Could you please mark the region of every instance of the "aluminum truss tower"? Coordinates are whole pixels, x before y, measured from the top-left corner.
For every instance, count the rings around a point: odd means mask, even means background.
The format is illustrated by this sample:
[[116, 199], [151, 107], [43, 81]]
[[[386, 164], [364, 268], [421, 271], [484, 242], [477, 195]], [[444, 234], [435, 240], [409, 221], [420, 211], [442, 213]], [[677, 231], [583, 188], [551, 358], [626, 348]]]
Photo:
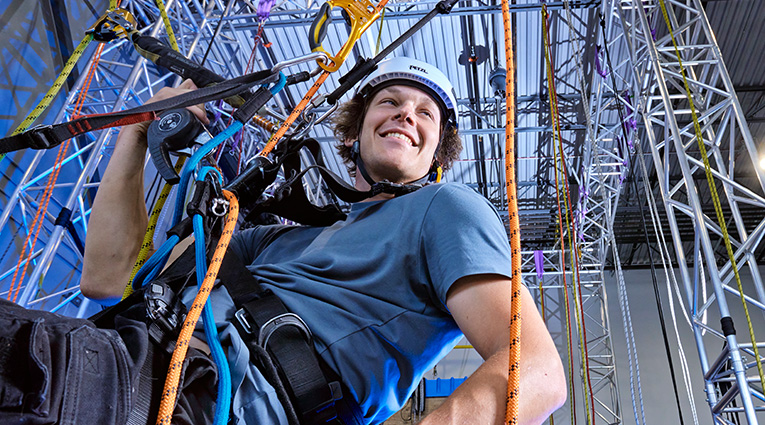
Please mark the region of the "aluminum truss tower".
[[[765, 293], [753, 253], [762, 243], [765, 218], [754, 226], [745, 226], [738, 207], [743, 204], [765, 207], [765, 175], [757, 166], [758, 154], [701, 2], [697, 0], [664, 1], [676, 44], [676, 49], [663, 15], [660, 1], [616, 0], [607, 2], [607, 28], [621, 27], [621, 47], [611, 48], [616, 67], [623, 65], [614, 95], [621, 96], [622, 107], [639, 111], [645, 131], [642, 138], [650, 149], [658, 186], [667, 214], [682, 287], [685, 291], [684, 302], [691, 320], [701, 364], [707, 398], [715, 424], [740, 423], [742, 417], [750, 424], [757, 424], [765, 409], [761, 385], [753, 345], [765, 348], [765, 344], [749, 340], [746, 321], [752, 320], [755, 331], [762, 328]], [[690, 105], [687, 99], [683, 71], [687, 78], [714, 182], [722, 203], [737, 264], [752, 281], [740, 292], [722, 238], [723, 233], [713, 210], [709, 207], [712, 194], [706, 181], [704, 160], [698, 147]], [[735, 316], [738, 334], [724, 331], [721, 324], [706, 321], [706, 313], [719, 317]], [[678, 219], [689, 218], [693, 221], [694, 235], [682, 234], [678, 227]], [[742, 299], [750, 314], [745, 319], [742, 313]], [[623, 137], [623, 130], [614, 131], [614, 137]], [[626, 89], [639, 95], [625, 96]], [[626, 122], [629, 132], [637, 128]], [[607, 104], [602, 98], [595, 103]]]
[[[572, 284], [574, 277], [569, 264], [570, 258], [568, 250], [562, 254], [559, 248], [555, 247], [547, 250], [522, 251], [522, 276], [524, 282], [537, 302], [546, 324], [556, 344], [560, 348], [565, 370], [571, 365], [575, 381], [570, 389], [574, 400], [573, 413], [570, 402], [554, 415], [555, 421], [566, 421], [573, 415], [578, 418], [587, 417], [586, 405], [595, 410], [592, 424], [618, 424], [622, 422], [608, 311], [602, 269], [591, 263], [582, 263], [579, 273], [581, 284], [581, 295], [576, 290], [576, 285]], [[588, 389], [580, 374], [588, 373], [592, 391]], [[586, 330], [586, 359], [581, 356]], [[589, 247], [582, 251], [583, 256], [593, 257]], [[582, 330], [578, 323], [584, 323]], [[569, 336], [571, 347], [569, 351]]]

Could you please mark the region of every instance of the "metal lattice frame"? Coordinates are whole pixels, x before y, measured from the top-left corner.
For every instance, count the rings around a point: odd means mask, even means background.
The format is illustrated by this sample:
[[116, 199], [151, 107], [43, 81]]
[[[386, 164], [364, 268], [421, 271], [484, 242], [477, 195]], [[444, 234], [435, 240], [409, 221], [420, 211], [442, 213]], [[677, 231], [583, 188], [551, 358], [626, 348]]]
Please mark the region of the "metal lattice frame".
[[[612, 152], [615, 126], [597, 124], [598, 142], [603, 144], [589, 157], [600, 160], [601, 168], [597, 174], [589, 167], [580, 186], [588, 189], [579, 219], [579, 233], [583, 237], [581, 271], [582, 310], [587, 329], [588, 354], [596, 412], [596, 423], [622, 423], [605, 293], [603, 269], [609, 243], [607, 239], [613, 220], [613, 209], [618, 199], [618, 180], [625, 170], [620, 157]], [[182, 52], [200, 61], [207, 41], [212, 37], [220, 16], [224, 16], [220, 41], [214, 44], [206, 65], [222, 75], [240, 75], [246, 66], [252, 46], [253, 15], [224, 7], [223, 2], [210, 2], [206, 10], [197, 1], [177, 3], [171, 0], [166, 3]], [[110, 44], [105, 48], [83, 107], [83, 113], [102, 113], [136, 106], [144, 102], [174, 77], [160, 73], [134, 52], [132, 46], [123, 41]], [[31, 266], [25, 281], [41, 283], [22, 288], [20, 303], [28, 307], [52, 310], [68, 303], [73, 299], [80, 300], [79, 306], [68, 307], [66, 314], [84, 316], [89, 310], [88, 301], [78, 297], [76, 277], [59, 281], [46, 272], [59, 261], [74, 269], [80, 267], [81, 257], [64, 227], [54, 225], [56, 216], [49, 214]], [[64, 169], [69, 172], [58, 180], [51, 211], [56, 214], [63, 206], [73, 211], [72, 221], [83, 235], [87, 229], [90, 198], [109, 157], [117, 131], [105, 130], [74, 141]], [[15, 216], [28, 226], [37, 206], [35, 201], [50, 170], [45, 164], [54, 153], [39, 152], [26, 171], [21, 183], [0, 217], [0, 228], [6, 229]], [[316, 9], [289, 2], [289, 11], [276, 11], [265, 25], [282, 28], [308, 27]], [[568, 266], [562, 263], [558, 246], [555, 252], [545, 252], [546, 282], [551, 297], [559, 302], [563, 299], [561, 277]], [[593, 119], [598, 123], [615, 122], [613, 97], [623, 89], [604, 88], [595, 91], [604, 96], [591, 99]], [[134, 0], [123, 5], [144, 22], [156, 22], [148, 31], [153, 34], [164, 32], [153, 1]], [[416, 18], [434, 3], [396, 3], [386, 18], [392, 20]], [[84, 81], [84, 72], [55, 121], [59, 123], [70, 118], [75, 98]], [[465, 131], [466, 135], [476, 134], [491, 135], [504, 131], [501, 124], [501, 105], [494, 109], [497, 119], [495, 127]], [[499, 12], [498, 6], [455, 9], [455, 16]], [[261, 47], [255, 69], [270, 67], [276, 59]], [[7, 291], [13, 269], [0, 270], [0, 291]], [[277, 98], [273, 109], [283, 115], [289, 98]], [[363, 50], [371, 51], [374, 44], [372, 36], [365, 36]], [[516, 10], [539, 9], [540, 4], [516, 5]], [[564, 323], [565, 318], [552, 315], [547, 323]], [[610, 36], [619, 37], [619, 28], [609, 24]], [[547, 127], [519, 129], [521, 131], [551, 131]], [[462, 114], [471, 114], [464, 100], [460, 104]], [[562, 2], [550, 2], [550, 8], [562, 9]], [[579, 403], [574, 414], [582, 416], [583, 403]], [[530, 288], [538, 287], [533, 279], [527, 282]], [[573, 278], [569, 273], [567, 280], [570, 286]], [[573, 298], [569, 301], [573, 309], [576, 302]], [[298, 87], [298, 93], [308, 87]], [[490, 98], [486, 103], [497, 102]], [[524, 265], [528, 259], [524, 253]]]
[[[703, 317], [707, 311], [716, 311], [722, 317], [731, 316], [731, 309], [740, 310], [740, 297], [722, 241], [722, 233], [713, 212], [702, 208], [702, 200], [708, 204], [710, 192], [705, 182], [703, 161], [697, 144], [680, 68], [658, 1], [647, 2], [635, 0], [615, 2], [627, 39], [628, 52], [635, 72], [623, 74], [635, 81], [643, 81], [649, 84], [641, 93], [642, 120], [668, 218], [678, 265], [703, 371], [708, 401], [715, 423], [732, 424], [741, 411], [749, 424], [756, 424], [764, 401], [753, 350], [743, 323], [737, 324], [740, 334], [724, 334], [719, 324], [705, 323]], [[696, 0], [666, 1], [668, 13], [693, 97], [715, 182], [727, 211], [726, 218], [737, 262], [752, 278], [753, 286], [745, 288], [745, 299], [756, 329], [762, 326], [762, 311], [765, 307], [765, 294], [753, 251], [761, 245], [765, 228], [765, 218], [753, 227], [746, 228], [739, 212], [741, 203], [765, 207], [765, 175], [757, 167], [758, 155], [715, 39], [700, 2]], [[688, 241], [678, 230], [678, 217], [683, 215], [693, 218], [695, 237]], [[694, 254], [687, 258], [686, 250], [689, 245], [694, 247]], [[640, 75], [643, 68], [650, 79]]]
[[[586, 364], [580, 353], [582, 341], [579, 337], [575, 308], [581, 308], [581, 317], [586, 327], [587, 355], [595, 412], [594, 424], [622, 424], [610, 326], [602, 268], [595, 264], [584, 265], [579, 272], [581, 283], [581, 299], [572, 282], [573, 276], [568, 263], [570, 259], [568, 250], [563, 257], [559, 248], [553, 249], [536, 251], [542, 256], [541, 269], [535, 265], [535, 251], [522, 251], [522, 276], [533, 297], [538, 300], [540, 309], [550, 332], [563, 358], [565, 369], [570, 356], [573, 361], [575, 374], [579, 375], [585, 371]], [[584, 398], [589, 393], [581, 376], [575, 376], [574, 390], [576, 403], [573, 414], [578, 418], [586, 417]], [[568, 404], [554, 415], [554, 420], [569, 420], [572, 413]], [[569, 355], [566, 335], [567, 329], [567, 321], [572, 333], [573, 355]], [[566, 317], [565, 304], [567, 291], [570, 312], [570, 317]], [[564, 276], [568, 290], [564, 290]], [[590, 251], [581, 253], [592, 256]], [[540, 308], [544, 298], [544, 310]], [[577, 307], [581, 300], [581, 307]]]

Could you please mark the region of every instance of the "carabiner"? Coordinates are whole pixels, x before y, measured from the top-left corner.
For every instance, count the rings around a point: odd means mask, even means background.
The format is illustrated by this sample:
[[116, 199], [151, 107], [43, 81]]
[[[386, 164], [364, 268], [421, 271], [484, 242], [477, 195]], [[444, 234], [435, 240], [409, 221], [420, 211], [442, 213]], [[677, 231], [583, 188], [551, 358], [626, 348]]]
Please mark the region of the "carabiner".
[[[334, 72], [343, 64], [355, 44], [361, 36], [375, 20], [379, 18], [381, 11], [386, 1], [380, 2], [380, 6], [376, 6], [369, 0], [329, 0], [322, 5], [309, 30], [309, 46], [313, 52], [326, 52], [332, 63], [319, 63], [320, 67], [329, 72]], [[332, 21], [331, 10], [335, 7], [341, 7], [344, 13], [344, 17], [350, 22], [351, 29], [349, 37], [338, 53], [333, 56], [323, 48], [322, 43], [326, 35], [328, 26]]]

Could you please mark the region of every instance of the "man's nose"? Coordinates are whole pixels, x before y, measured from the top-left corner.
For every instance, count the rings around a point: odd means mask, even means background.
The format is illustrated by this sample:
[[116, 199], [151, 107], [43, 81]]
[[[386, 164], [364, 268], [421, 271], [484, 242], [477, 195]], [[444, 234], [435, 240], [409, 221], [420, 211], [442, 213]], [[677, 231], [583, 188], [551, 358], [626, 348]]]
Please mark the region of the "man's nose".
[[413, 124], [414, 122], [414, 111], [412, 106], [407, 104], [402, 104], [399, 108], [397, 113], [394, 119], [400, 120], [404, 120], [408, 122], [406, 123]]

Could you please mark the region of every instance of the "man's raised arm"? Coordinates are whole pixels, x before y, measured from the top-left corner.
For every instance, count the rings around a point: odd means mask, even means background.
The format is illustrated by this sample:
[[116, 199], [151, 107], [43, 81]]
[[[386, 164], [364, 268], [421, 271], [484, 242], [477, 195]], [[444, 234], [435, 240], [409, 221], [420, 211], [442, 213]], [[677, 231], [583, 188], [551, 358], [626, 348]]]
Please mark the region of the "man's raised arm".
[[[97, 299], [113, 298], [121, 296], [130, 276], [135, 261], [138, 255], [148, 223], [148, 218], [144, 197], [144, 165], [147, 147], [146, 134], [149, 122], [124, 127], [120, 132], [116, 142], [114, 151], [104, 174], [94, 201], [88, 225], [82, 274], [80, 286], [82, 293], [87, 297]], [[154, 102], [187, 92], [196, 88], [191, 80], [186, 80], [177, 88], [163, 88], [148, 102]], [[207, 122], [203, 106], [195, 106], [189, 108], [201, 121]]]

